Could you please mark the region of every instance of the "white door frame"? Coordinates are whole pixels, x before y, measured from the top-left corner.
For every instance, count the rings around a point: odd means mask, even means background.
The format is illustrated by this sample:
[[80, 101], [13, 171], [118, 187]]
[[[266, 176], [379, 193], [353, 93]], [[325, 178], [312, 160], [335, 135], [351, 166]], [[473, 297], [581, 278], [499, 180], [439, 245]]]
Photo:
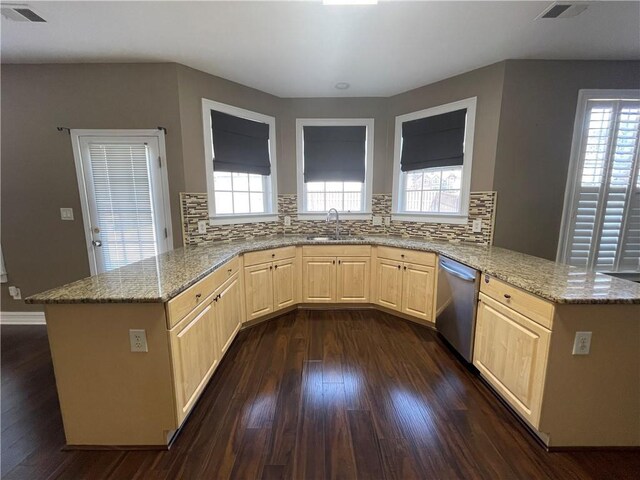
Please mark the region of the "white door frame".
[[173, 249], [173, 241], [169, 190], [164, 131], [159, 129], [71, 129], [70, 132], [80, 198], [87, 253], [91, 275], [98, 274], [96, 260], [93, 251], [89, 201], [85, 179], [80, 144], [81, 137], [157, 137], [161, 166], [161, 178], [163, 206], [163, 211], [159, 214], [164, 220], [167, 231], [166, 243], [168, 251]]

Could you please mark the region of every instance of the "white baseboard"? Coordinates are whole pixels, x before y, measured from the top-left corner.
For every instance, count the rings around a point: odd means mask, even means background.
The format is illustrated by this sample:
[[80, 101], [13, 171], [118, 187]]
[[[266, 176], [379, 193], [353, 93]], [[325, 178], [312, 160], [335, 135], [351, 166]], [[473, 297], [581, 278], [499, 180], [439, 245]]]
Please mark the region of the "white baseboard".
[[46, 325], [44, 312], [0, 312], [0, 325]]

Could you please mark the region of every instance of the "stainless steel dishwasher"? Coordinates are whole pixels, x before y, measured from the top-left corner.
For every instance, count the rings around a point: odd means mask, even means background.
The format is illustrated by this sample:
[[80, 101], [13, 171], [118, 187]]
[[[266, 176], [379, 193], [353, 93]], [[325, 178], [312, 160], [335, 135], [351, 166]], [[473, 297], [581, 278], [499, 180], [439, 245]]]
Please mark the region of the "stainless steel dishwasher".
[[459, 354], [468, 362], [472, 362], [476, 312], [478, 298], [480, 274], [477, 270], [443, 256], [440, 256], [439, 264], [436, 313], [436, 327], [438, 331]]

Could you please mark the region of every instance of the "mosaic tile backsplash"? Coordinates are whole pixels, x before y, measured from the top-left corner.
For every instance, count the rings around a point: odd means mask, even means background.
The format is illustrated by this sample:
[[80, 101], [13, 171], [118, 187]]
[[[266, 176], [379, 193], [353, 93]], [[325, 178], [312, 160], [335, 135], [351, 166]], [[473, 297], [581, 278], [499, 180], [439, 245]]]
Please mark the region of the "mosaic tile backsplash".
[[[297, 194], [278, 194], [278, 221], [228, 225], [208, 225], [206, 233], [198, 233], [198, 220], [208, 220], [207, 193], [180, 193], [183, 240], [184, 245], [197, 245], [215, 241], [248, 239], [262, 236], [280, 234], [314, 234], [333, 233], [334, 223], [327, 225], [324, 220], [297, 220]], [[398, 221], [391, 221], [391, 226], [373, 225], [372, 220], [340, 220], [340, 234], [363, 235], [395, 235], [442, 240], [457, 240], [484, 245], [492, 244], [493, 237], [496, 203], [496, 192], [471, 192], [468, 221], [462, 225]], [[391, 194], [374, 194], [372, 200], [372, 212], [374, 216], [391, 217]], [[482, 219], [482, 230], [479, 234], [472, 231], [472, 222], [476, 219]], [[284, 226], [284, 216], [291, 216], [291, 226]]]

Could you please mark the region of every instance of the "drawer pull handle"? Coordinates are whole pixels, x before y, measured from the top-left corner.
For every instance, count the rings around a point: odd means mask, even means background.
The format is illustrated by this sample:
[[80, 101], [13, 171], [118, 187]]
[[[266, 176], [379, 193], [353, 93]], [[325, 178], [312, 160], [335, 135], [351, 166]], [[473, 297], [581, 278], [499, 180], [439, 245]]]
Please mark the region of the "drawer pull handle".
[[271, 254], [271, 257], [274, 258], [275, 257], [275, 253]]
[[401, 254], [401, 258], [404, 258], [405, 256], [405, 254]]
[[508, 300], [511, 299], [511, 295], [509, 294], [504, 294], [504, 298]]
[[200, 298], [203, 296], [201, 295], [203, 294], [199, 293], [195, 295], [196, 301], [200, 301]]
[[232, 271], [231, 267], [230, 269], [229, 269], [226, 271], [230, 274]]

